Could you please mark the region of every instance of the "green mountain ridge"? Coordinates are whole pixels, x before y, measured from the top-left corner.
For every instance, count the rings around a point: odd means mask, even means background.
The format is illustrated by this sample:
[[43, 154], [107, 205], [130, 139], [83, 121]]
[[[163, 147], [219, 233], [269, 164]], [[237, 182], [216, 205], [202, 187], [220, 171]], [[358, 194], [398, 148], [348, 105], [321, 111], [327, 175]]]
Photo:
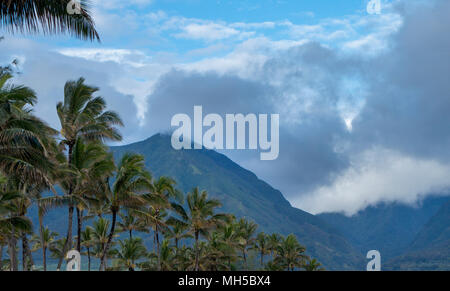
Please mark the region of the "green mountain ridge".
[[404, 254], [393, 259], [386, 264], [386, 269], [391, 270], [450, 270], [450, 201], [449, 201], [442, 205], [435, 215], [423, 226], [407, 250]]
[[363, 253], [373, 249], [379, 250], [386, 261], [405, 253], [421, 229], [449, 198], [447, 197], [429, 197], [416, 207], [397, 203], [381, 204], [375, 206], [371, 206], [350, 217], [344, 215], [339, 213], [326, 213], [317, 215], [323, 220], [334, 227], [339, 231], [358, 249]]
[[196, 186], [207, 191], [213, 197], [220, 199], [223, 205], [223, 211], [235, 214], [238, 217], [244, 217], [254, 220], [259, 226], [259, 230], [269, 233], [278, 232], [285, 235], [294, 233], [302, 244], [306, 246], [308, 254], [318, 259], [329, 270], [360, 270], [364, 268], [364, 258], [361, 253], [355, 250], [351, 244], [332, 227], [317, 217], [294, 207], [284, 198], [280, 191], [276, 190], [249, 171], [241, 167], [222, 154], [208, 150], [183, 150], [177, 151], [172, 148], [170, 142], [170, 136], [158, 134], [144, 141], [124, 146], [112, 147], [111, 149], [115, 156], [119, 157], [128, 151], [144, 155], [147, 165], [155, 177], [164, 176], [169, 176], [176, 179], [178, 188], [184, 191], [189, 191]]

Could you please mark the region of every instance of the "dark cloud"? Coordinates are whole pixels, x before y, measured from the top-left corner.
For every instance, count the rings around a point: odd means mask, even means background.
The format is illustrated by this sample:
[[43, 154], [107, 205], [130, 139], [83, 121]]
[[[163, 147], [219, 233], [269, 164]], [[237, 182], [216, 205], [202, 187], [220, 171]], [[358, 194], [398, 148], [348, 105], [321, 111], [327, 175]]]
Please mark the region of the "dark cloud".
[[366, 76], [370, 82], [370, 94], [365, 107], [353, 125], [355, 138], [357, 145], [365, 147], [376, 144], [402, 151], [414, 156], [448, 161], [450, 157], [450, 81], [450, 39], [448, 31], [450, 24], [450, 1], [438, 1], [437, 5], [430, 9], [415, 10], [413, 14], [406, 15], [404, 25], [393, 40], [394, 49], [389, 53], [373, 60], [371, 70]]
[[188, 114], [192, 119], [194, 106], [199, 105], [203, 106], [204, 115], [211, 113], [215, 113], [223, 115], [227, 113], [266, 113], [270, 108], [270, 87], [260, 83], [256, 82], [247, 81], [235, 76], [220, 76], [214, 72], [204, 73], [195, 73], [173, 70], [160, 78], [153, 93], [148, 98], [148, 106], [146, 126], [149, 132], [166, 131], [170, 130], [171, 119], [174, 114], [181, 113]]
[[[192, 116], [194, 105], [202, 105], [204, 114], [215, 113], [222, 115], [240, 113], [271, 114], [280, 112], [280, 155], [277, 160], [268, 162], [260, 161], [258, 153], [249, 151], [222, 151], [234, 160], [256, 172], [259, 176], [279, 188], [289, 197], [310, 190], [315, 186], [330, 182], [332, 174], [346, 167], [347, 163], [346, 157], [335, 151], [336, 142], [348, 134], [345, 125], [336, 108], [338, 97], [338, 78], [348, 69], [331, 51], [317, 44], [309, 44], [288, 51], [268, 61], [262, 70], [258, 72], [257, 81], [251, 81], [228, 75], [219, 75], [213, 72], [203, 73], [172, 71], [161, 78], [152, 94], [148, 97], [149, 103], [147, 126], [147, 132], [168, 131], [170, 128], [170, 120], [174, 114], [183, 113]], [[272, 84], [276, 82], [280, 81], [280, 85]], [[299, 94], [302, 90], [305, 94]]]

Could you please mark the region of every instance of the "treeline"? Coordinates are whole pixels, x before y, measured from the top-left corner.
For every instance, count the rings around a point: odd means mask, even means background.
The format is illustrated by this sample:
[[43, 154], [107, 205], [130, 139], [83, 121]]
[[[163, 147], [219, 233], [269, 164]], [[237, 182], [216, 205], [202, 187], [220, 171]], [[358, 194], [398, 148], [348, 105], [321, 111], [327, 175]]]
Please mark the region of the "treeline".
[[[37, 101], [36, 93], [30, 88], [13, 84], [11, 68], [0, 69], [0, 270], [47, 270], [50, 257], [55, 263], [54, 269], [61, 269], [68, 251], [74, 249], [82, 254], [86, 270], [193, 270], [322, 270], [321, 264], [305, 255], [305, 250], [294, 235], [265, 234], [258, 231], [256, 224], [246, 219], [236, 219], [233, 215], [217, 212], [221, 205], [218, 200], [210, 198], [206, 192], [195, 188], [186, 195], [176, 188], [176, 182], [170, 177], [154, 178], [144, 165], [144, 156], [128, 153], [116, 160], [104, 142], [122, 140], [118, 127], [123, 125], [120, 116], [112, 111], [108, 111], [105, 100], [97, 94], [98, 88], [86, 85], [83, 78], [65, 83], [63, 99], [56, 106], [56, 112], [60, 122], [60, 132], [54, 129], [33, 114], [33, 107]], [[67, 208], [67, 232], [60, 234], [53, 232], [43, 221], [48, 212], [61, 207]], [[38, 225], [33, 226], [28, 213], [32, 205], [38, 210]]]

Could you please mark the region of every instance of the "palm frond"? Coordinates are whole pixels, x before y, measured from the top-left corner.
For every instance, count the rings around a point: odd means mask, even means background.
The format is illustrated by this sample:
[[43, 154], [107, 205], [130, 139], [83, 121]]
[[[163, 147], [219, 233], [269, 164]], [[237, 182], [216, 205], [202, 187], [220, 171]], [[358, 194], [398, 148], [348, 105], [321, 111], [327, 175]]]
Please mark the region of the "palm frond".
[[99, 35], [89, 11], [90, 5], [90, 1], [80, 0], [81, 7], [80, 14], [69, 14], [67, 8], [70, 0], [0, 0], [0, 24], [2, 28], [14, 33], [33, 33], [56, 34], [67, 34], [81, 39], [94, 41], [95, 40], [100, 41]]

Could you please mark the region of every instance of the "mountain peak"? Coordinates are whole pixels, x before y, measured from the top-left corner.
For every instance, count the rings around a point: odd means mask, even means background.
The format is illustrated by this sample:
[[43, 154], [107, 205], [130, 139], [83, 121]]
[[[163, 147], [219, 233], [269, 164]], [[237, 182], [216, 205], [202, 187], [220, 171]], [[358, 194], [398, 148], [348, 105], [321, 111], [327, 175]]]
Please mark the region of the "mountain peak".
[[285, 235], [294, 233], [307, 248], [310, 255], [319, 259], [329, 269], [362, 269], [363, 256], [354, 250], [350, 244], [331, 227], [320, 219], [299, 209], [293, 208], [280, 192], [261, 180], [253, 173], [243, 168], [224, 155], [212, 150], [174, 150], [171, 145], [171, 136], [164, 134], [156, 134], [146, 140], [128, 145], [111, 148], [116, 157], [128, 152], [134, 152], [145, 156], [146, 165], [152, 172], [155, 177], [164, 176], [173, 177], [177, 182], [177, 187], [181, 190], [187, 192], [197, 186], [201, 189], [207, 190], [211, 196], [220, 200], [224, 211], [234, 214], [238, 217], [245, 217], [254, 221], [259, 225], [260, 230], [268, 233], [277, 232]]

